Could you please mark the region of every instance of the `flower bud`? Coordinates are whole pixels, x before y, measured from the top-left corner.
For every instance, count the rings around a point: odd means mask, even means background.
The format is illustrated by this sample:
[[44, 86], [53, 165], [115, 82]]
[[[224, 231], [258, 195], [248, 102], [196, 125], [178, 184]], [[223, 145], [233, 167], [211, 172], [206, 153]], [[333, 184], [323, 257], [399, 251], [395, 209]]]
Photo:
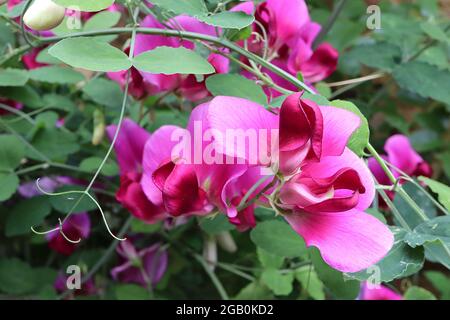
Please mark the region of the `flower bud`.
[[98, 109], [96, 109], [93, 114], [93, 118], [94, 124], [93, 122], [94, 127], [92, 139], [92, 144], [95, 146], [99, 145], [103, 140], [105, 133], [105, 122], [104, 115], [102, 111]]
[[218, 260], [217, 249], [217, 244], [216, 240], [214, 236], [206, 236], [204, 241], [203, 248], [203, 258], [206, 260], [208, 268], [212, 271], [214, 271], [216, 265]]
[[216, 238], [219, 245], [222, 249], [230, 253], [235, 253], [237, 250], [237, 246], [233, 238], [230, 233], [230, 232], [226, 231], [228, 232], [222, 232], [218, 234], [217, 234]]
[[63, 21], [65, 14], [65, 8], [55, 3], [51, 0], [35, 0], [25, 13], [23, 19], [25, 25], [32, 29], [37, 31], [48, 30], [52, 29], [56, 27]]

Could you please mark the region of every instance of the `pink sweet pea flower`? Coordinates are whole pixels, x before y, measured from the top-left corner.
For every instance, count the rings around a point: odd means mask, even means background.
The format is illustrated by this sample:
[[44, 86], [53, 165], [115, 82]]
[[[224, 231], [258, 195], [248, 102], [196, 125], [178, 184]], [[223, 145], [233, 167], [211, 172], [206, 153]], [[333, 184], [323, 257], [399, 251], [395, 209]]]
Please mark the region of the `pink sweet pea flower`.
[[370, 287], [366, 282], [362, 286], [359, 298], [361, 300], [403, 300], [403, 296], [390, 289], [385, 286], [381, 285], [375, 288]]
[[[311, 101], [301, 98], [301, 94], [295, 94], [286, 99], [278, 114], [274, 114], [258, 104], [237, 98], [225, 97], [216, 97], [209, 104], [200, 106], [196, 113], [201, 114], [206, 127], [213, 129], [212, 136], [216, 150], [222, 151], [229, 157], [240, 159], [243, 164], [229, 168], [225, 165], [211, 166], [211, 170], [216, 172], [217, 180], [210, 179], [218, 187], [211, 192], [219, 195], [230, 218], [237, 216], [236, 208], [230, 201], [243, 190], [234, 187], [250, 168], [269, 169], [275, 170], [272, 175], [276, 173], [284, 175], [285, 182], [280, 191], [277, 205], [292, 228], [304, 238], [307, 245], [318, 247], [324, 260], [334, 268], [344, 272], [357, 272], [374, 264], [386, 255], [393, 243], [393, 235], [383, 223], [364, 212], [372, 203], [375, 193], [374, 181], [363, 160], [357, 157], [346, 145], [351, 135], [360, 125], [359, 117], [348, 111], [334, 107], [320, 106]], [[244, 130], [279, 130], [279, 159], [275, 153], [270, 154], [271, 162], [262, 164], [262, 158], [257, 158], [256, 164], [251, 161], [252, 153], [248, 143], [244, 145], [223, 138], [229, 129]], [[270, 135], [258, 139], [258, 146], [271, 145]], [[256, 171], [252, 176], [259, 179], [263, 176], [261, 172]]]
[[135, 283], [147, 288], [150, 285], [155, 286], [162, 278], [167, 268], [168, 260], [168, 255], [167, 251], [161, 248], [160, 244], [155, 244], [147, 248], [141, 250], [137, 250], [130, 240], [121, 241], [117, 248], [117, 252], [119, 256], [119, 265], [111, 270], [111, 275], [114, 280], [126, 283]]
[[[432, 173], [432, 169], [430, 165], [424, 161], [424, 160], [413, 148], [408, 138], [403, 135], [398, 134], [390, 137], [386, 142], [384, 148], [387, 154], [388, 155], [383, 155], [388, 162], [393, 165], [393, 172], [395, 177], [400, 177], [401, 173], [394, 169], [397, 168], [408, 175], [413, 177], [422, 176], [430, 177]], [[369, 166], [376, 177], [381, 182], [389, 181], [387, 177], [384, 173], [380, 175], [379, 169], [381, 169], [374, 159], [369, 159]]]
[[[247, 2], [234, 7], [231, 11], [242, 11], [248, 14], [255, 12], [255, 17], [259, 24], [254, 24], [253, 31], [263, 35], [260, 25], [264, 27], [267, 34], [269, 47], [268, 58], [270, 62], [295, 76], [300, 72], [303, 76], [305, 82], [309, 84], [321, 81], [331, 75], [336, 69], [339, 55], [336, 49], [327, 43], [320, 44], [316, 49], [312, 48], [314, 41], [320, 32], [321, 26], [311, 20], [304, 0], [268, 0], [261, 3], [255, 8], [253, 2]], [[264, 69], [278, 85], [290, 90], [297, 91], [292, 84], [268, 70]], [[249, 49], [255, 53], [262, 54], [264, 47], [263, 43], [253, 36], [250, 40]], [[277, 96], [280, 94], [270, 89], [272, 95]], [[247, 72], [243, 72], [245, 76], [250, 76]]]
[[[65, 185], [69, 185], [78, 184], [79, 181], [69, 177], [61, 176], [55, 177], [43, 177], [39, 179], [39, 184], [40, 188], [46, 191], [51, 193], [60, 187]], [[37, 196], [42, 195], [42, 192], [37, 188], [36, 181], [29, 181], [31, 182], [26, 182], [20, 185], [18, 189], [18, 193], [25, 198], [31, 198]]]
[[[391, 170], [396, 178], [399, 178], [402, 174], [394, 168], [398, 168], [402, 172], [412, 177], [424, 176], [431, 177], [432, 173], [432, 168], [413, 148], [408, 138], [403, 135], [398, 134], [390, 137], [386, 142], [384, 148], [387, 154], [382, 156], [384, 160], [393, 165]], [[371, 171], [378, 182], [384, 185], [391, 185], [391, 182], [378, 163], [374, 158], [370, 158], [368, 164]], [[394, 199], [394, 192], [388, 192], [389, 198]]]
[[[163, 208], [148, 200], [141, 186], [141, 182], [143, 170], [142, 163], [143, 159], [144, 147], [146, 143], [150, 138], [150, 134], [130, 119], [124, 119], [118, 138], [114, 147], [116, 152], [120, 170], [120, 187], [116, 195], [116, 199], [137, 218], [150, 223], [154, 223], [164, 218]], [[116, 125], [110, 125], [107, 128], [108, 137], [112, 140], [117, 129]]]
[[186, 134], [185, 130], [175, 126], [163, 126], [154, 132], [146, 144], [143, 158], [144, 172], [141, 184], [145, 194], [150, 201], [158, 206], [162, 206], [167, 213], [171, 216], [176, 217], [187, 214], [201, 215], [209, 213], [211, 209], [207, 201], [205, 192], [200, 186], [199, 180], [194, 166], [186, 163], [181, 159], [173, 159], [172, 151], [178, 143], [173, 137]]
[[[77, 241], [80, 239], [85, 239], [89, 237], [91, 226], [89, 215], [86, 213], [79, 213], [77, 214], [72, 214], [63, 225], [63, 231], [67, 238], [73, 241]], [[59, 230], [47, 234], [46, 238], [48, 242], [49, 247], [59, 253], [66, 255], [70, 255], [74, 252], [77, 247], [77, 244], [67, 241], [60, 232]]]

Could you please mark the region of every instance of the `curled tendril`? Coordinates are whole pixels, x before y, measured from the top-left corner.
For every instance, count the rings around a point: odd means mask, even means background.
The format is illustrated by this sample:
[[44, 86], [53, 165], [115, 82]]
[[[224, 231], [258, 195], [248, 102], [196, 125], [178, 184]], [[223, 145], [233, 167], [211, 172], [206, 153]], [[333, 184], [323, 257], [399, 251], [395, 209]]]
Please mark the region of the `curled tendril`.
[[126, 240], [126, 238], [120, 238], [113, 234], [106, 219], [106, 217], [102, 208], [95, 198], [86, 190], [80, 191], [82, 190], [75, 190], [63, 192], [56, 193], [52, 193], [45, 190], [39, 185], [40, 177], [36, 181], [36, 186], [40, 192], [48, 196], [61, 196], [71, 194], [79, 194], [81, 195], [78, 200], [64, 219], [63, 221], [59, 219], [59, 227], [46, 231], [36, 231], [33, 226], [31, 229], [35, 234], [43, 235], [48, 234], [59, 230], [62, 236], [67, 240], [72, 243], [78, 243], [82, 240], [80, 239], [77, 241], [70, 240], [63, 232], [63, 225], [67, 220], [73, 212], [75, 208], [81, 200], [83, 196], [87, 196], [96, 205], [100, 212], [102, 216], [103, 221], [108, 232], [113, 238], [117, 240], [122, 241]]
[[63, 230], [63, 224], [60, 218], [58, 218], [59, 224], [59, 231], [60, 233], [63, 237], [65, 239], [69, 242], [73, 244], [76, 244], [81, 242], [81, 238], [80, 238], [77, 240], [72, 240], [68, 238], [65, 234]]

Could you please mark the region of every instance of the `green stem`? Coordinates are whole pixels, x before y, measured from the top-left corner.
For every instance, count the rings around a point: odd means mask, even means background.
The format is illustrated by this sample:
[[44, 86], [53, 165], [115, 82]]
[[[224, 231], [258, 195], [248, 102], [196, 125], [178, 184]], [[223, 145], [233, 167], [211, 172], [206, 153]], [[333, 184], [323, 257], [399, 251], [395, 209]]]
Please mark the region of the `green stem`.
[[172, 30], [153, 28], [147, 28], [141, 27], [137, 28], [124, 27], [120, 28], [113, 28], [105, 30], [100, 30], [74, 33], [66, 35], [43, 38], [39, 38], [40, 44], [53, 43], [68, 38], [86, 36], [96, 36], [117, 34], [124, 33], [132, 33], [134, 29], [139, 34], [157, 35], [171, 37], [178, 37], [183, 39], [198, 40], [204, 41], [215, 44], [219, 46], [227, 48], [257, 63], [290, 82], [300, 89], [304, 90], [314, 95], [314, 92], [307, 85], [289, 73], [258, 56], [242, 48], [228, 40], [215, 37], [203, 34], [178, 30]]
[[313, 44], [313, 47], [315, 50], [324, 39], [328, 33], [332, 28], [334, 24], [337, 20], [339, 16], [346, 4], [347, 0], [340, 0], [334, 7], [332, 12], [325, 26], [324, 26], [319, 34], [315, 40]]
[[416, 213], [423, 221], [429, 220], [423, 211], [415, 202], [404, 190], [401, 186], [397, 184], [397, 179], [391, 171], [387, 165], [384, 160], [378, 153], [373, 146], [369, 143], [367, 146], [367, 148], [371, 154], [375, 159], [381, 167], [382, 169], [388, 177], [392, 184], [397, 185], [397, 193], [401, 196]]
[[219, 294], [223, 300], [229, 300], [229, 297], [227, 293], [222, 284], [214, 272], [210, 269], [210, 265], [204, 260], [202, 256], [195, 254], [194, 257], [202, 266], [210, 278], [217, 290]]

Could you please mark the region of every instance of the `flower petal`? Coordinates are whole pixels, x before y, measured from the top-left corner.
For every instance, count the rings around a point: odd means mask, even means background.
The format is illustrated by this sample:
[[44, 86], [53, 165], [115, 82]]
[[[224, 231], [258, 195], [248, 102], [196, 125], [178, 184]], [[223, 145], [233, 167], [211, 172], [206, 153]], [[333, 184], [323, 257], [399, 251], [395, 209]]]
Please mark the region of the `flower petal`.
[[[116, 152], [121, 174], [125, 174], [128, 172], [140, 172], [142, 168], [142, 162], [144, 147], [150, 136], [148, 132], [130, 119], [124, 119], [117, 139], [114, 148]], [[107, 127], [107, 133], [111, 141], [112, 140], [117, 130], [117, 125], [111, 125]]]
[[340, 108], [334, 107], [320, 106], [324, 121], [323, 126], [324, 130], [323, 137], [323, 143], [322, 156], [337, 156], [342, 154], [352, 134], [360, 125], [361, 120], [357, 115], [352, 112]]
[[342, 213], [294, 213], [285, 217], [296, 232], [302, 236], [308, 246], [314, 246], [319, 249], [324, 260], [327, 264], [336, 269], [343, 272], [357, 272], [365, 269], [376, 263], [384, 257], [390, 250], [394, 242], [394, 238], [388, 227], [372, 216], [357, 210], [352, 210]]

